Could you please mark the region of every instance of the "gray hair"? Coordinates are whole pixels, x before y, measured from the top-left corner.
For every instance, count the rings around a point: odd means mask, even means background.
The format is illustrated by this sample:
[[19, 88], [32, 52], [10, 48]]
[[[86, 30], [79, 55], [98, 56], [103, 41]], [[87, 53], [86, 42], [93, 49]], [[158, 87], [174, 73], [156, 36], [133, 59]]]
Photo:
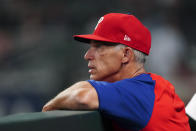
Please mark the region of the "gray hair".
[[[135, 57], [135, 61], [140, 64], [145, 64], [147, 55], [144, 53], [140, 51], [134, 49], [130, 47], [132, 49]], [[128, 47], [130, 46], [127, 46], [122, 44], [118, 44], [116, 47], [117, 50], [123, 48]]]

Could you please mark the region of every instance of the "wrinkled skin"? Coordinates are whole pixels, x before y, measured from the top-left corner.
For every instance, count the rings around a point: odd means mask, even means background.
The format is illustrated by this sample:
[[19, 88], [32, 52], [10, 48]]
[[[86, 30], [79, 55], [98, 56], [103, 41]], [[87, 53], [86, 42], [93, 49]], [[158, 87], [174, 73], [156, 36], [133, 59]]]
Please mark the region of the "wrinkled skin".
[[88, 59], [88, 66], [90, 75], [90, 79], [96, 80], [99, 81], [111, 81], [113, 76], [118, 73], [121, 68], [122, 64], [122, 56], [123, 54], [121, 50], [117, 49], [115, 49], [115, 46], [109, 46], [97, 41], [93, 41], [90, 43], [90, 47], [89, 49], [86, 53], [84, 57], [87, 61]]

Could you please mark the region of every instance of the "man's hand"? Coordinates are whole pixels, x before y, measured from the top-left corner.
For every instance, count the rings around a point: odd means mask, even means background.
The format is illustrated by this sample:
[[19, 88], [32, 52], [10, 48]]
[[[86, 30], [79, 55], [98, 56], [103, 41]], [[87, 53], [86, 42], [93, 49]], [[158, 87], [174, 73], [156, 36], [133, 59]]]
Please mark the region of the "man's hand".
[[89, 82], [83, 81], [82, 81], [73, 85], [60, 93], [54, 98], [51, 100], [46, 104], [44, 106], [42, 110], [43, 112], [47, 111], [63, 109], [86, 109], [90, 110], [94, 109], [98, 109], [99, 104], [98, 99], [97, 93], [96, 91]]

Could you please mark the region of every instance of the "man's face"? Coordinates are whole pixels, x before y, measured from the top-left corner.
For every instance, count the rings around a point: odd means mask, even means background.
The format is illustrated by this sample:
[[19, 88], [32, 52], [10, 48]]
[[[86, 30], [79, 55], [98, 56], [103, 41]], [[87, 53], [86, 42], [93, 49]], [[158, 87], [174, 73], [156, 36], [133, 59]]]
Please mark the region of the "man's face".
[[90, 75], [90, 79], [96, 80], [99, 81], [112, 81], [115, 75], [120, 71], [121, 67], [122, 51], [118, 48], [115, 47], [117, 46], [113, 46], [106, 44], [102, 43], [104, 42], [93, 41], [90, 43], [90, 47], [86, 53], [84, 57], [85, 59], [89, 61], [88, 64], [89, 71]]

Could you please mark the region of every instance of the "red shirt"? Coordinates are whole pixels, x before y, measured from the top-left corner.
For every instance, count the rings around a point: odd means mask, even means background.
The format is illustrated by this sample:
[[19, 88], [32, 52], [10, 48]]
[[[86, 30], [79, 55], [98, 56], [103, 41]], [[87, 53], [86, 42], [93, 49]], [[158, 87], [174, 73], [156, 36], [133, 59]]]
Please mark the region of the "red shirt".
[[190, 131], [190, 127], [189, 125], [188, 118], [185, 113], [185, 107], [183, 102], [178, 96], [175, 92], [174, 86], [171, 83], [160, 76], [155, 74], [150, 73], [152, 79], [156, 81], [154, 92], [155, 92], [155, 99], [154, 106], [151, 118], [147, 125], [142, 131]]
[[[150, 119], [147, 125], [141, 130], [139, 131], [189, 131], [191, 130], [189, 124], [188, 118], [185, 113], [185, 107], [183, 102], [178, 96], [175, 92], [174, 86], [171, 83], [160, 76], [152, 73], [149, 73], [153, 81], [154, 79], [155, 83], [155, 87], [154, 89], [155, 97], [153, 111]], [[113, 125], [114, 131], [132, 131], [130, 130], [122, 129], [122, 128], [117, 125], [119, 124], [113, 123]]]
[[174, 86], [171, 83], [160, 76], [155, 74], [150, 73], [148, 74], [142, 74], [135, 77], [126, 79], [112, 83], [100, 81], [88, 80], [91, 84], [96, 90], [98, 95], [99, 101], [99, 109], [102, 114], [107, 117], [113, 121], [113, 127], [115, 131], [128, 131], [132, 130], [149, 131], [190, 131], [190, 127], [189, 125], [188, 118], [185, 113], [185, 107], [183, 102], [178, 96], [175, 92]]

